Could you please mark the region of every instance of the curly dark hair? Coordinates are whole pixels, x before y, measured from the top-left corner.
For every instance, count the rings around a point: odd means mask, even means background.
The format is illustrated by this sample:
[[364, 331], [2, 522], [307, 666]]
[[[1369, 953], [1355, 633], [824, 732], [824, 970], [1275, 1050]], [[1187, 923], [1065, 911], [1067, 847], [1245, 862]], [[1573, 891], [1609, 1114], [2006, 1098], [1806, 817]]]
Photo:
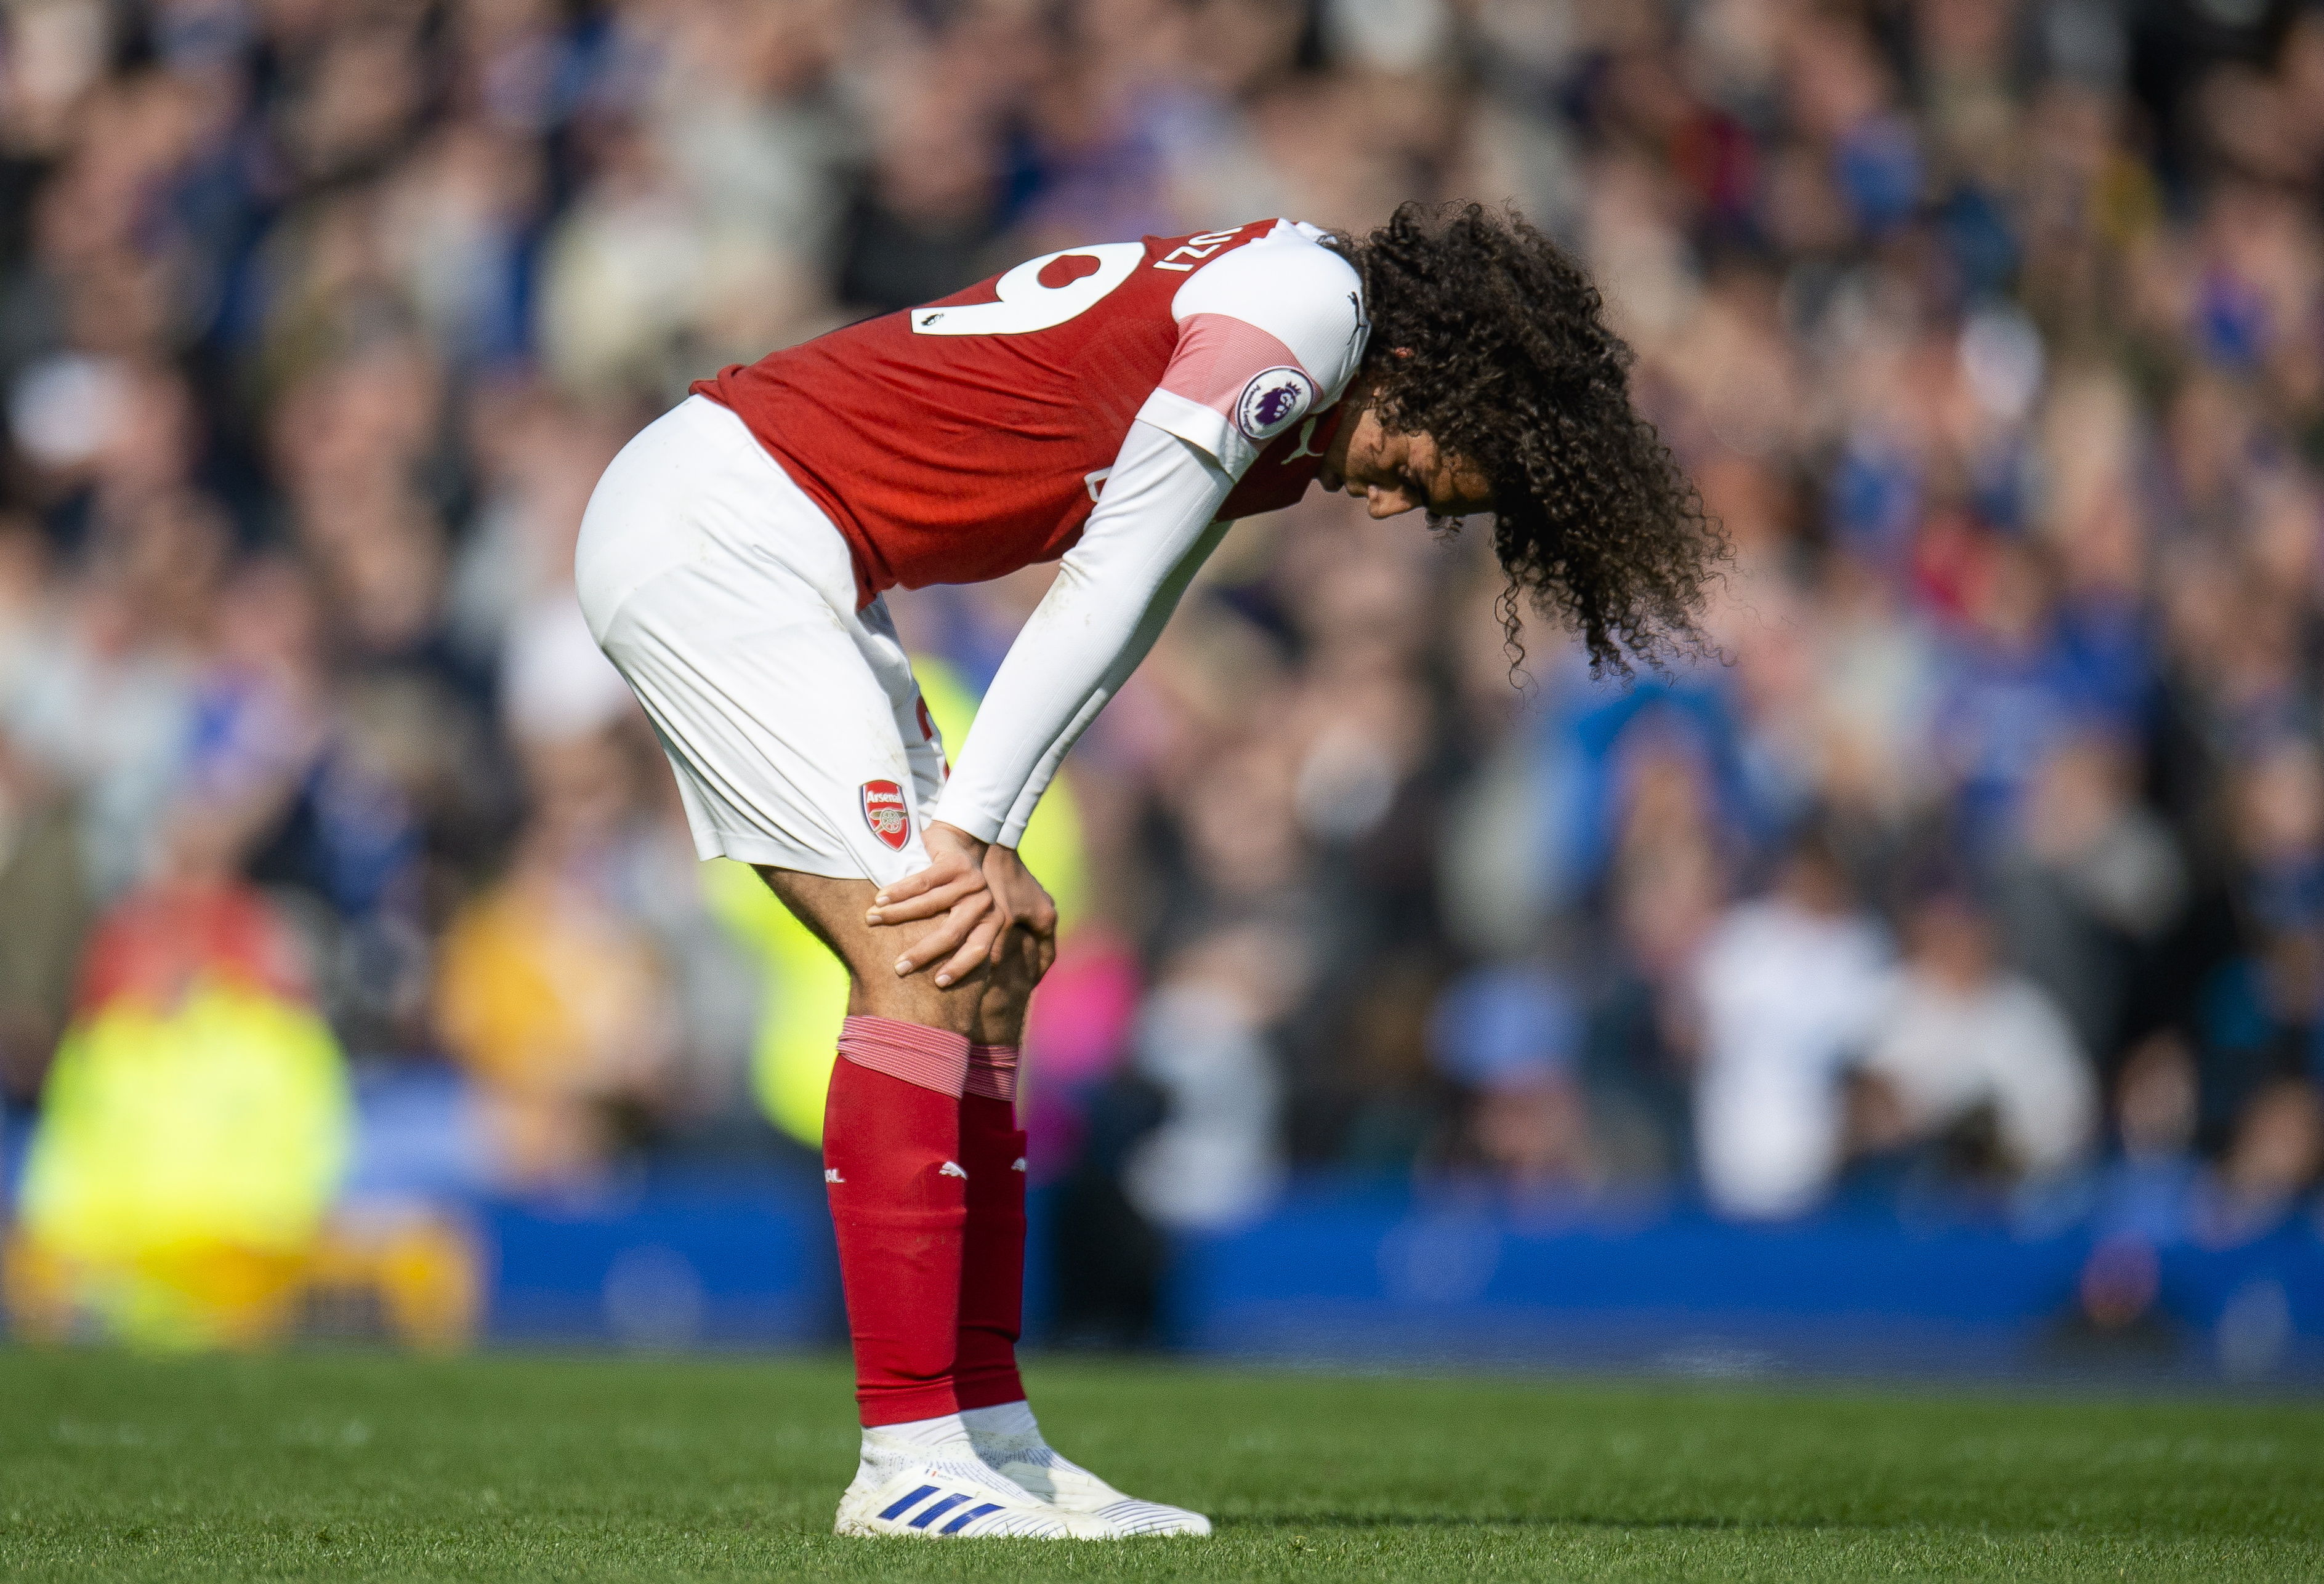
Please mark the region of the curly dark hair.
[[1443, 211], [1408, 202], [1383, 226], [1348, 244], [1363, 282], [1372, 329], [1362, 373], [1381, 422], [1395, 432], [1425, 433], [1480, 469], [1493, 486], [1495, 555], [1510, 580], [1499, 606], [1515, 657], [1524, 603], [1580, 630], [1595, 670], [1628, 674], [1631, 657], [1651, 663], [1707, 649], [1700, 626], [1707, 584], [1728, 557], [1727, 538], [1653, 426], [1630, 405], [1630, 349], [1604, 325], [1600, 293], [1565, 252], [1524, 219], [1472, 204]]

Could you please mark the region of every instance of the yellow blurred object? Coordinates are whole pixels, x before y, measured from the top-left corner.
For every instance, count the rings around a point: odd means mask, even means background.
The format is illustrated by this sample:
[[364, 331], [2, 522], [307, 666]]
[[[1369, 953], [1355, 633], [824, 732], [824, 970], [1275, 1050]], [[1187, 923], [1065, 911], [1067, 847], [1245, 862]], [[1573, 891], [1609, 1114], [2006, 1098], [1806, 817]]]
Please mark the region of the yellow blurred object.
[[107, 1340], [164, 1351], [251, 1347], [273, 1340], [287, 1331], [297, 1312], [307, 1251], [251, 1248], [225, 1243], [189, 1242], [100, 1258], [77, 1258], [21, 1227], [9, 1240], [1, 1285], [14, 1333], [32, 1340]]
[[518, 1093], [587, 1089], [629, 1065], [628, 1048], [661, 1011], [660, 990], [650, 945], [641, 933], [596, 907], [579, 906], [545, 884], [503, 883], [462, 910], [446, 935], [438, 1003], [447, 1038], [464, 1065], [487, 1088]]
[[266, 992], [211, 981], [198, 983], [174, 1009], [118, 999], [69, 1028], [45, 1086], [22, 1192], [22, 1224], [40, 1241], [78, 1259], [132, 1258], [184, 1244], [228, 1241], [258, 1250], [296, 1251], [310, 1240], [331, 1203], [351, 1142], [351, 1101], [337, 1041], [316, 1012]]
[[605, 1152], [601, 1099], [648, 1087], [663, 1063], [672, 1021], [652, 942], [636, 926], [550, 879], [521, 869], [458, 913], [443, 942], [436, 998], [446, 1047], [475, 1079], [502, 1169], [512, 1182], [530, 1184], [586, 1174]]
[[146, 1346], [173, 1348], [243, 1345], [279, 1331], [295, 1304], [302, 1269], [336, 1194], [350, 1148], [351, 1103], [339, 1048], [326, 1024], [309, 1008], [263, 990], [203, 978], [171, 1008], [124, 997], [84, 1016], [68, 1030], [48, 1080], [23, 1179], [20, 1222], [10, 1248], [5, 1292], [20, 1325], [35, 1334], [76, 1334], [86, 1329]]
[[[754, 1087], [770, 1120], [788, 1135], [813, 1147], [821, 1143], [824, 1103], [849, 990], [846, 972], [836, 958], [783, 907], [748, 865], [720, 859], [705, 866], [705, 895], [714, 913], [755, 952], [764, 975], [763, 1008], [754, 1057]], [[1038, 806], [1019, 850], [1027, 865], [1058, 903], [1061, 935], [1081, 916], [1085, 897], [1086, 874], [1080, 826], [1069, 788], [1061, 776]], [[949, 665], [919, 658], [913, 663], [925, 700], [945, 741], [954, 749], [964, 741], [978, 700]]]
[[417, 1348], [448, 1351], [473, 1342], [482, 1313], [481, 1257], [473, 1237], [460, 1222], [431, 1212], [399, 1215], [381, 1222], [342, 1220], [327, 1229], [302, 1275], [309, 1321], [327, 1320], [334, 1310], [350, 1310], [368, 1322], [374, 1310], [377, 1322], [318, 1328], [369, 1334], [372, 1331]]
[[705, 898], [715, 915], [752, 951], [761, 974], [761, 1008], [753, 1054], [752, 1083], [764, 1114], [783, 1132], [812, 1147], [820, 1145], [825, 1094], [849, 994], [848, 976], [841, 962], [784, 907], [749, 865], [720, 858], [704, 866]]
[[76, 1260], [19, 1227], [0, 1248], [0, 1302], [17, 1337], [52, 1343], [88, 1339], [115, 1340], [161, 1350], [258, 1347], [301, 1330], [336, 1336], [375, 1336], [432, 1350], [451, 1350], [473, 1341], [481, 1315], [481, 1263], [473, 1239], [456, 1222], [430, 1214], [399, 1218], [387, 1227], [334, 1225], [325, 1229], [312, 1248], [290, 1252], [250, 1249], [226, 1243], [189, 1244], [124, 1260]]

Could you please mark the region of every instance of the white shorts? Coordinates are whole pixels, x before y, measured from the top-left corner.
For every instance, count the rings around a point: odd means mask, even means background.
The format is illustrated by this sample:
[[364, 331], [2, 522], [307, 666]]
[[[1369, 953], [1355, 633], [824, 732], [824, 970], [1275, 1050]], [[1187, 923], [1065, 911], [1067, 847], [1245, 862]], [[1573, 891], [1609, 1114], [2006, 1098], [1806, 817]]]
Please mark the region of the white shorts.
[[698, 854], [882, 885], [927, 866], [921, 817], [942, 788], [945, 754], [883, 602], [860, 609], [848, 547], [836, 529], [727, 407], [694, 395], [645, 428], [621, 451], [595, 488], [582, 524], [575, 562], [578, 596], [592, 633], [644, 705], [673, 767]]

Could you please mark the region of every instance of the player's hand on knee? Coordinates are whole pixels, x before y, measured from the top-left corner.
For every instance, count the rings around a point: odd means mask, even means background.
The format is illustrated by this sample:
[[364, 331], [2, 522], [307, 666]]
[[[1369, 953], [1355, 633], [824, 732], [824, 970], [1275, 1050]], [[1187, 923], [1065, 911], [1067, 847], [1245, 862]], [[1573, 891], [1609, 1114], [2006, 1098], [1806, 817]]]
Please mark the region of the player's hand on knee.
[[937, 965], [934, 982], [945, 989], [985, 964], [1005, 926], [982, 869], [986, 844], [953, 827], [940, 823], [928, 825], [923, 839], [932, 859], [927, 868], [881, 889], [865, 918], [875, 927], [932, 918], [936, 923], [900, 954], [894, 967], [901, 978]]
[[984, 876], [1002, 919], [1003, 935], [992, 944], [991, 960], [996, 966], [1000, 963], [1008, 931], [1022, 930], [1034, 947], [1034, 978], [1038, 981], [1055, 959], [1058, 914], [1053, 898], [1025, 866], [1016, 850], [993, 844], [985, 851], [982, 866]]
[[931, 861], [928, 867], [880, 889], [865, 918], [873, 926], [891, 926], [939, 916], [949, 912], [957, 903], [987, 888], [982, 863], [985, 844], [945, 824], [931, 824], [925, 832], [924, 842]]

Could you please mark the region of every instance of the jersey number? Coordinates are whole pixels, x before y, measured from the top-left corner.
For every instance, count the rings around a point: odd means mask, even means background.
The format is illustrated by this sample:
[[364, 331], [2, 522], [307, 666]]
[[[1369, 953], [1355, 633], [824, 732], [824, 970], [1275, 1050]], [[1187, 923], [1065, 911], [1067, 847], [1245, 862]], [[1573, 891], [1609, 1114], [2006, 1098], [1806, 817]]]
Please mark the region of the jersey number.
[[[909, 311], [914, 334], [936, 336], [1008, 335], [1029, 333], [1054, 327], [1084, 313], [1124, 282], [1144, 257], [1144, 245], [1138, 243], [1112, 243], [1065, 250], [1026, 261], [1001, 275], [995, 285], [998, 300], [988, 303], [919, 308]], [[1044, 271], [1058, 285], [1043, 284]]]

